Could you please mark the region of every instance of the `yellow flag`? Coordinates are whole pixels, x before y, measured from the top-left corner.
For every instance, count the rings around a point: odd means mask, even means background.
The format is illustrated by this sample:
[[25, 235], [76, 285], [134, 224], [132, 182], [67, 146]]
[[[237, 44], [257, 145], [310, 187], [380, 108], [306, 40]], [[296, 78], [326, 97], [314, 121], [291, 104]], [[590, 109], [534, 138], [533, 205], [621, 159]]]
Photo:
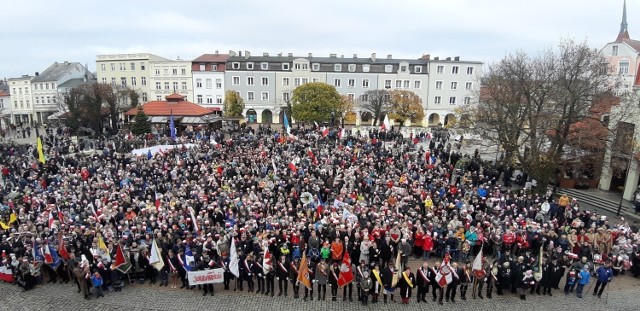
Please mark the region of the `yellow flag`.
[[297, 278], [298, 282], [304, 285], [307, 289], [312, 289], [312, 286], [309, 275], [309, 269], [307, 260], [306, 256], [306, 252], [303, 252], [303, 254], [302, 258], [300, 262], [299, 272]]
[[44, 164], [46, 162], [45, 157], [43, 152], [43, 148], [42, 143], [40, 137], [38, 137], [37, 142], [37, 148], [39, 159], [40, 162]]
[[102, 250], [107, 252], [108, 254], [108, 249], [101, 235], [98, 235], [98, 248]]
[[5, 230], [6, 230], [10, 229], [10, 225], [17, 220], [17, 217], [15, 213], [13, 212], [12, 212], [9, 217], [9, 219], [7, 223], [0, 221], [0, 227]]

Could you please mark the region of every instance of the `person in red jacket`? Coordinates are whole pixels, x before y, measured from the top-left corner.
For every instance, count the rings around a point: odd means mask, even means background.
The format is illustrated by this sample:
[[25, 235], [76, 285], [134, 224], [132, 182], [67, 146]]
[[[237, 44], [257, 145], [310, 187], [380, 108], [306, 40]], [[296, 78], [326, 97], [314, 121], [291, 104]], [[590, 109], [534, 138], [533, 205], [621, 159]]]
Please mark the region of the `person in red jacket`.
[[434, 244], [433, 239], [430, 232], [427, 232], [427, 233], [423, 235], [423, 240], [422, 244], [423, 252], [423, 258], [427, 261], [430, 257], [430, 255], [433, 250]]
[[423, 239], [424, 233], [421, 227], [415, 232], [414, 237], [414, 254], [417, 258], [421, 258], [423, 253], [423, 246], [422, 248], [423, 243]]

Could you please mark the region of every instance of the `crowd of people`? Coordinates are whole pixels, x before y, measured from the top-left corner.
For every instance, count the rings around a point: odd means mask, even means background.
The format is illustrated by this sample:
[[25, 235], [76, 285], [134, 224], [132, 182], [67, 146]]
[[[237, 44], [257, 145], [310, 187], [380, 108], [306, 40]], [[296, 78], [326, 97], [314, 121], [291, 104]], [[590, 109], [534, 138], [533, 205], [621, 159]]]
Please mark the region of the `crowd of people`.
[[[121, 150], [131, 139], [143, 139], [121, 134], [122, 141], [99, 140], [93, 153], [79, 153], [66, 131], [49, 129], [42, 136], [42, 156], [36, 146], [1, 144], [2, 208], [0, 212], [2, 268], [12, 275], [5, 278], [27, 291], [44, 282], [74, 282], [85, 299], [103, 296], [103, 290], [120, 291], [129, 283], [146, 283], [175, 288], [197, 288], [187, 282], [189, 271], [223, 268], [223, 285], [198, 285], [205, 295], [213, 295], [215, 289], [316, 300], [330, 298], [369, 303], [413, 300], [426, 303], [428, 294], [439, 303], [475, 298], [482, 299], [507, 293], [550, 295], [560, 293], [582, 295], [586, 284], [595, 283], [593, 294], [600, 297], [613, 277], [628, 272], [640, 276], [640, 233], [624, 220], [612, 222], [593, 211], [582, 209], [577, 201], [548, 192], [540, 196], [527, 189], [507, 187], [511, 174], [474, 156], [460, 153], [460, 143], [445, 132], [413, 132], [406, 137], [375, 129], [367, 132], [300, 128], [290, 136], [266, 126], [229, 136], [218, 131], [210, 133], [185, 132], [177, 139], [176, 148], [138, 156]], [[351, 260], [355, 280], [341, 287], [337, 286], [346, 253]], [[239, 275], [229, 270], [232, 240], [239, 258]], [[307, 267], [311, 287], [301, 286], [298, 272]], [[153, 244], [159, 250], [161, 265], [151, 263]], [[196, 144], [191, 148], [179, 147], [182, 143]], [[300, 267], [303, 256], [308, 266]]]

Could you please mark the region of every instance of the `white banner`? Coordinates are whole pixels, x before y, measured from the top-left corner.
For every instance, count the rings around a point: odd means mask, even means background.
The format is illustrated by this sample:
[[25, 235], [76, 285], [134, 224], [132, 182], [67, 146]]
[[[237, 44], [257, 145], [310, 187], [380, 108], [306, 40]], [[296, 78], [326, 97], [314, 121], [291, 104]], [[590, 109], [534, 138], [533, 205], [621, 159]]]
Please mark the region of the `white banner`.
[[188, 271], [188, 281], [190, 286], [204, 284], [215, 283], [213, 284], [219, 283], [223, 283], [223, 277], [224, 269], [221, 268], [217, 269], [196, 271]]

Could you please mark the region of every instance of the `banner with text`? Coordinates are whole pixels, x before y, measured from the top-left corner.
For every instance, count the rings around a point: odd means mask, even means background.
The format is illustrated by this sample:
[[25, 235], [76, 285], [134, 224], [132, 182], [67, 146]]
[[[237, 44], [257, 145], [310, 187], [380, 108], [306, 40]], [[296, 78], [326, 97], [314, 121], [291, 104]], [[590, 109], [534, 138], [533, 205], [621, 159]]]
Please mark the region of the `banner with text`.
[[188, 281], [190, 286], [203, 284], [216, 283], [223, 283], [223, 277], [224, 269], [221, 268], [217, 269], [197, 271], [188, 271]]

